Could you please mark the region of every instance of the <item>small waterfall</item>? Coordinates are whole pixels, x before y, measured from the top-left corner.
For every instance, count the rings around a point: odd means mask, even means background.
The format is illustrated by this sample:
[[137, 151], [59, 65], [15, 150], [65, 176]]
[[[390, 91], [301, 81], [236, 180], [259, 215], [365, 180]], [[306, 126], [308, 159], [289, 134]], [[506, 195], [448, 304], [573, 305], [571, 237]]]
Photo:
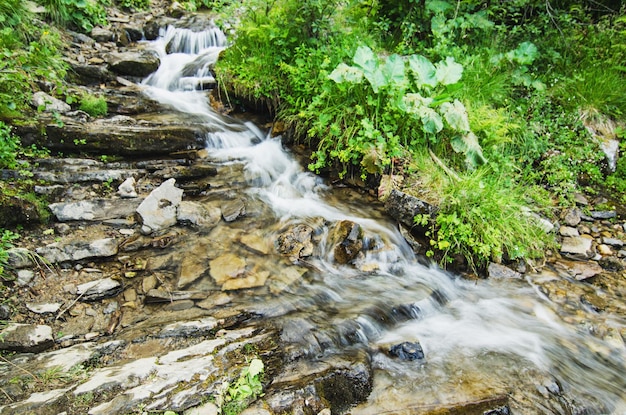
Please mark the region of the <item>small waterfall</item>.
[[[519, 393], [529, 397], [535, 407], [530, 413], [573, 413], [571, 402], [561, 402], [560, 393], [565, 392], [575, 397], [588, 413], [626, 414], [626, 350], [606, 343], [580, 327], [565, 323], [549, 300], [539, 293], [532, 279], [509, 281], [466, 281], [432, 266], [421, 265], [393, 224], [381, 218], [374, 209], [361, 203], [352, 203], [324, 184], [320, 178], [306, 171], [282, 145], [279, 138], [271, 138], [257, 126], [220, 115], [213, 110], [201, 85], [212, 76], [210, 68], [226, 44], [224, 35], [213, 26], [204, 32], [168, 27], [152, 45], [161, 58], [161, 68], [143, 82], [148, 95], [184, 114], [191, 114], [207, 125], [207, 145], [213, 159], [225, 163], [243, 163], [248, 195], [267, 204], [275, 216], [275, 224], [268, 227], [266, 237], [275, 239], [278, 230], [297, 223], [331, 223], [342, 220], [350, 220], [359, 224], [371, 245], [357, 267], [337, 265], [332, 260], [332, 250], [320, 243], [320, 256], [310, 260], [310, 276], [305, 284], [276, 296], [250, 299], [249, 309], [266, 318], [281, 318], [285, 327], [296, 326], [300, 332], [292, 340], [300, 343], [306, 356], [341, 353], [342, 349], [365, 348], [373, 351], [378, 386], [367, 403], [352, 413], [376, 414], [418, 401], [425, 403], [458, 402], [481, 393], [507, 393], [521, 385], [528, 385], [545, 374], [546, 381], [537, 380], [535, 389], [523, 389]], [[420, 341], [426, 355], [426, 365], [395, 362], [375, 350], [385, 345]], [[329, 231], [327, 226], [317, 236], [322, 242]], [[614, 321], [615, 327], [624, 327], [624, 321]]]

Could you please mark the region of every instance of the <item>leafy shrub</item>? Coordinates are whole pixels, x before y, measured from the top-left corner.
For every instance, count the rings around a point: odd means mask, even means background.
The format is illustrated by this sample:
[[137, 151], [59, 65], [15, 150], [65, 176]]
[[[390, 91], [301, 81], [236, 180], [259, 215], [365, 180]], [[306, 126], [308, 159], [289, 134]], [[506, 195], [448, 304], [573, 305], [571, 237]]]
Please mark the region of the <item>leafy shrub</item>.
[[93, 117], [97, 117], [106, 115], [108, 111], [108, 107], [107, 102], [104, 97], [97, 97], [92, 95], [86, 94], [81, 99], [80, 105], [79, 109], [86, 112]]
[[47, 14], [54, 23], [89, 33], [95, 25], [107, 25], [107, 17], [103, 0], [38, 0], [38, 2], [46, 8]]
[[150, 0], [119, 0], [118, 4], [122, 7], [128, 9], [140, 10], [144, 10], [148, 8], [150, 5]]
[[20, 139], [11, 134], [10, 128], [2, 122], [0, 122], [0, 168], [5, 169], [15, 169], [17, 166], [16, 158], [20, 144]]
[[264, 370], [264, 365], [261, 359], [253, 358], [248, 367], [244, 368], [236, 382], [228, 386], [228, 394], [225, 399], [225, 403], [222, 408], [222, 413], [226, 415], [236, 415], [246, 408], [250, 402], [261, 396], [263, 387], [261, 381], [261, 377]]

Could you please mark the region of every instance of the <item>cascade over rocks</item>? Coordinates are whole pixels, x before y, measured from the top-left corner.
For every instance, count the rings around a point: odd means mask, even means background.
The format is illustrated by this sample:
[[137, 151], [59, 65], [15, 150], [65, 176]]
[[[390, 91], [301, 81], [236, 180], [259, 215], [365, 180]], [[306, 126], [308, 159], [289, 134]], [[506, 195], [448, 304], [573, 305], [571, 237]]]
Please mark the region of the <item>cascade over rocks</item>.
[[[542, 385], [540, 375], [507, 383], [496, 370], [473, 380], [472, 368], [458, 384], [475, 383], [490, 393], [473, 393], [462, 402], [441, 400], [421, 407], [414, 397], [396, 402], [388, 395], [376, 398], [377, 382], [394, 390], [403, 382], [375, 380], [375, 373], [393, 365], [408, 371], [436, 363], [438, 350], [429, 349], [427, 339], [420, 335], [420, 342], [380, 338], [387, 328], [400, 328], [442, 310], [464, 317], [465, 311], [455, 308], [464, 296], [417, 285], [414, 272], [437, 272], [433, 267], [393, 274], [401, 265], [397, 252], [362, 220], [339, 216], [326, 220], [317, 212], [296, 219], [261, 205], [259, 189], [250, 190], [237, 155], [225, 162], [204, 149], [210, 128], [153, 100], [120, 74], [125, 73], [133, 80], [152, 70], [153, 63], [131, 63], [132, 59], [154, 59], [135, 47], [142, 31], [146, 39], [154, 39], [168, 23], [186, 21], [194, 30], [209, 27], [206, 17], [176, 20], [164, 17], [162, 5], [155, 5], [151, 12], [134, 15], [132, 21], [120, 13], [111, 28], [95, 28], [90, 39], [76, 35], [73, 46], [81, 50], [69, 59], [81, 83], [106, 97], [110, 115], [95, 120], [79, 112], [62, 115], [63, 128], [45, 113], [16, 129], [25, 145], [36, 143], [66, 153], [136, 157], [108, 163], [87, 159], [38, 159], [34, 177], [49, 184], [36, 187], [37, 193], [48, 195], [54, 219], [44, 228], [24, 231], [21, 247], [9, 251], [8, 271], [16, 280], [7, 282], [12, 308], [0, 304], [0, 320], [11, 320], [1, 333], [0, 349], [25, 353], [6, 356], [12, 363], [0, 367], [0, 414], [127, 414], [141, 407], [154, 412], [217, 413], [217, 405], [205, 402], [225, 395], [224, 384], [236, 380], [251, 358], [261, 357], [266, 368], [263, 377], [264, 397], [245, 413], [369, 414], [398, 412], [415, 413], [526, 413], [519, 391], [540, 391], [553, 400], [567, 401], [554, 378]], [[608, 360], [623, 352], [626, 332], [608, 319], [609, 313], [625, 315], [623, 279], [626, 234], [614, 212], [596, 211], [591, 206], [587, 217], [576, 208], [562, 216], [561, 246], [541, 275], [492, 263], [488, 271], [495, 284], [523, 285], [531, 283], [554, 304], [565, 304], [554, 321], [565, 320], [592, 333], [597, 343], [593, 352]], [[410, 230], [416, 213], [433, 214], [437, 208], [395, 189], [384, 204], [389, 215]], [[23, 369], [38, 376], [59, 369], [66, 380], [46, 384], [26, 379]], [[378, 291], [373, 304], [369, 290], [396, 278], [400, 281], [393, 292]], [[208, 62], [200, 57], [186, 66], [184, 75], [190, 78]], [[567, 339], [561, 346], [585, 353], [586, 346]], [[363, 262], [377, 256], [386, 258], [384, 265]], [[555, 407], [554, 413], [575, 412], [567, 405]], [[512, 398], [500, 394], [493, 385], [503, 385]], [[213, 87], [214, 79], [199, 80], [201, 87]], [[340, 279], [328, 274], [332, 267], [341, 269]], [[124, 65], [101, 57], [128, 58]], [[79, 367], [90, 367], [88, 372], [72, 375]], [[376, 406], [378, 398], [395, 407]], [[261, 145], [260, 135], [248, 140]], [[421, 367], [426, 349], [429, 362]], [[181, 46], [170, 42], [170, 52]]]

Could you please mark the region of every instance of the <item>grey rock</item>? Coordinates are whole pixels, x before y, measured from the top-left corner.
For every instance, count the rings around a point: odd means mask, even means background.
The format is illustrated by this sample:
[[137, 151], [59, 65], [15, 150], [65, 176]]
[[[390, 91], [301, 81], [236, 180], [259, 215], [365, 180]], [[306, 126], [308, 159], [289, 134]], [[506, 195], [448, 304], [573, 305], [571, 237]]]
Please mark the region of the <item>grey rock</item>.
[[565, 224], [572, 227], [577, 226], [581, 221], [581, 212], [580, 210], [576, 208], [571, 208], [573, 209], [568, 209], [563, 219]]
[[518, 279], [523, 278], [521, 274], [503, 265], [491, 262], [488, 267], [487, 271], [489, 278], [502, 279]]
[[143, 224], [142, 233], [147, 234], [165, 229], [176, 224], [177, 220], [177, 209], [182, 200], [183, 190], [175, 187], [175, 179], [169, 179], [163, 183], [148, 196], [139, 206], [137, 210]]
[[592, 246], [593, 240], [585, 237], [580, 236], [578, 237], [564, 237], [562, 243], [561, 247], [560, 252], [567, 255], [570, 255], [578, 259], [588, 259], [593, 257]]
[[133, 200], [94, 199], [63, 203], [53, 203], [48, 206], [57, 219], [62, 222], [83, 220], [96, 221], [125, 218], [134, 214], [142, 201], [141, 199]]
[[73, 241], [64, 244], [59, 242], [51, 244], [41, 248], [37, 248], [36, 252], [48, 261], [52, 263], [56, 263], [68, 261], [76, 261], [88, 258], [100, 258], [109, 257], [117, 254], [118, 250], [118, 246], [117, 242], [113, 237], [92, 241]]
[[593, 219], [600, 220], [615, 218], [616, 216], [616, 212], [614, 211], [592, 211], [590, 214]]
[[211, 402], [206, 403], [201, 405], [184, 411], [182, 415], [218, 415], [219, 409], [215, 404]]
[[34, 172], [34, 177], [40, 180], [44, 180], [48, 182], [67, 184], [94, 182], [121, 181], [123, 177], [129, 174], [129, 171], [120, 169], [112, 170], [90, 168], [89, 170], [85, 170], [67, 169], [63, 171], [45, 171], [39, 170]]
[[246, 207], [244, 201], [241, 199], [235, 199], [222, 204], [221, 209], [222, 216], [226, 222], [232, 222], [241, 217], [245, 215], [246, 211]]
[[98, 280], [84, 283], [77, 286], [77, 293], [82, 301], [95, 301], [117, 295], [124, 289], [122, 283], [111, 278], [105, 278]]
[[559, 259], [554, 265], [557, 270], [561, 270], [567, 273], [571, 277], [575, 278], [577, 280], [582, 281], [597, 275], [603, 271], [602, 267], [598, 263], [591, 261], [571, 261], [563, 259]]
[[109, 42], [113, 41], [114, 37], [114, 33], [111, 30], [99, 27], [94, 27], [91, 32], [90, 35], [95, 41], [100, 42]]
[[77, 63], [71, 63], [73, 79], [78, 83], [84, 85], [91, 85], [109, 81], [115, 78], [115, 75], [110, 72], [104, 65], [96, 65]]
[[52, 314], [57, 313], [60, 309], [62, 305], [61, 303], [52, 303], [38, 304], [26, 303], [27, 309], [37, 314]]
[[6, 251], [8, 256], [7, 262], [10, 267], [16, 269], [26, 268], [35, 265], [33, 261], [32, 253], [33, 252], [25, 248], [12, 248]]
[[0, 332], [0, 336], [4, 340], [0, 342], [0, 350], [4, 350], [31, 353], [37, 353], [47, 349], [53, 346], [54, 342], [52, 334], [52, 327], [45, 325], [22, 324], [14, 323], [10, 323], [7, 327]]
[[111, 70], [117, 74], [138, 77], [145, 77], [156, 71], [156, 70], [160, 64], [160, 60], [154, 52], [145, 50], [144, 51], [134, 52], [114, 52], [107, 56], [107, 62]]
[[129, 177], [119, 186], [117, 192], [120, 197], [125, 198], [135, 198], [138, 196], [135, 187], [136, 182], [133, 177]]
[[17, 271], [17, 275], [16, 284], [21, 287], [25, 287], [28, 286], [33, 282], [35, 275], [34, 271], [33, 271], [29, 269], [21, 269]]
[[435, 208], [431, 205], [415, 197], [394, 189], [390, 193], [385, 203], [385, 209], [389, 215], [397, 221], [410, 228], [414, 228], [414, 217], [419, 214], [424, 214], [431, 215], [435, 213]]
[[11, 316], [11, 309], [8, 305], [4, 304], [0, 304], [0, 320], [9, 320]]
[[41, 91], [34, 93], [32, 100], [32, 105], [36, 108], [43, 107], [45, 112], [51, 112], [56, 113], [63, 114], [71, 110], [71, 106], [68, 104]]
[[388, 351], [389, 355], [399, 358], [401, 360], [406, 360], [410, 361], [415, 360], [422, 360], [425, 356], [422, 348], [419, 342], [402, 342], [404, 343], [397, 344], [390, 347]]
[[561, 226], [559, 229], [559, 233], [561, 236], [572, 237], [580, 236], [578, 229], [568, 226]]
[[624, 246], [624, 241], [620, 240], [621, 239], [605, 237], [603, 239], [602, 237], [602, 242], [607, 245], [610, 245], [616, 247], [620, 247]]
[[156, 303], [181, 301], [190, 300], [199, 300], [206, 299], [208, 293], [196, 291], [168, 291], [152, 288], [146, 292], [144, 301], [147, 303]]
[[610, 172], [615, 172], [616, 168], [616, 165], [619, 153], [619, 140], [613, 139], [606, 137], [601, 137], [600, 142], [600, 146], [605, 155], [607, 161], [608, 167]]

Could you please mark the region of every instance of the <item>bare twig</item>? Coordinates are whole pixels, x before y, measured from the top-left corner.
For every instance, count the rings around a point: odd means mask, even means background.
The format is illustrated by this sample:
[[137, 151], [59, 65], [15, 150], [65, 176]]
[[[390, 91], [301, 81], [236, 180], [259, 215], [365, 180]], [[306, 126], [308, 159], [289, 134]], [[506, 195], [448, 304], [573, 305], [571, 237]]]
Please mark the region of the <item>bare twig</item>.
[[67, 307], [63, 310], [56, 316], [55, 321], [57, 320], [64, 314], [72, 307], [76, 304], [76, 302], [80, 300], [80, 299], [85, 293], [83, 292]]
[[433, 153], [431, 149], [428, 149], [430, 155], [433, 160], [438, 166], [442, 168], [447, 175], [451, 178], [456, 181], [460, 181], [461, 180], [457, 173], [455, 172], [447, 166]]

